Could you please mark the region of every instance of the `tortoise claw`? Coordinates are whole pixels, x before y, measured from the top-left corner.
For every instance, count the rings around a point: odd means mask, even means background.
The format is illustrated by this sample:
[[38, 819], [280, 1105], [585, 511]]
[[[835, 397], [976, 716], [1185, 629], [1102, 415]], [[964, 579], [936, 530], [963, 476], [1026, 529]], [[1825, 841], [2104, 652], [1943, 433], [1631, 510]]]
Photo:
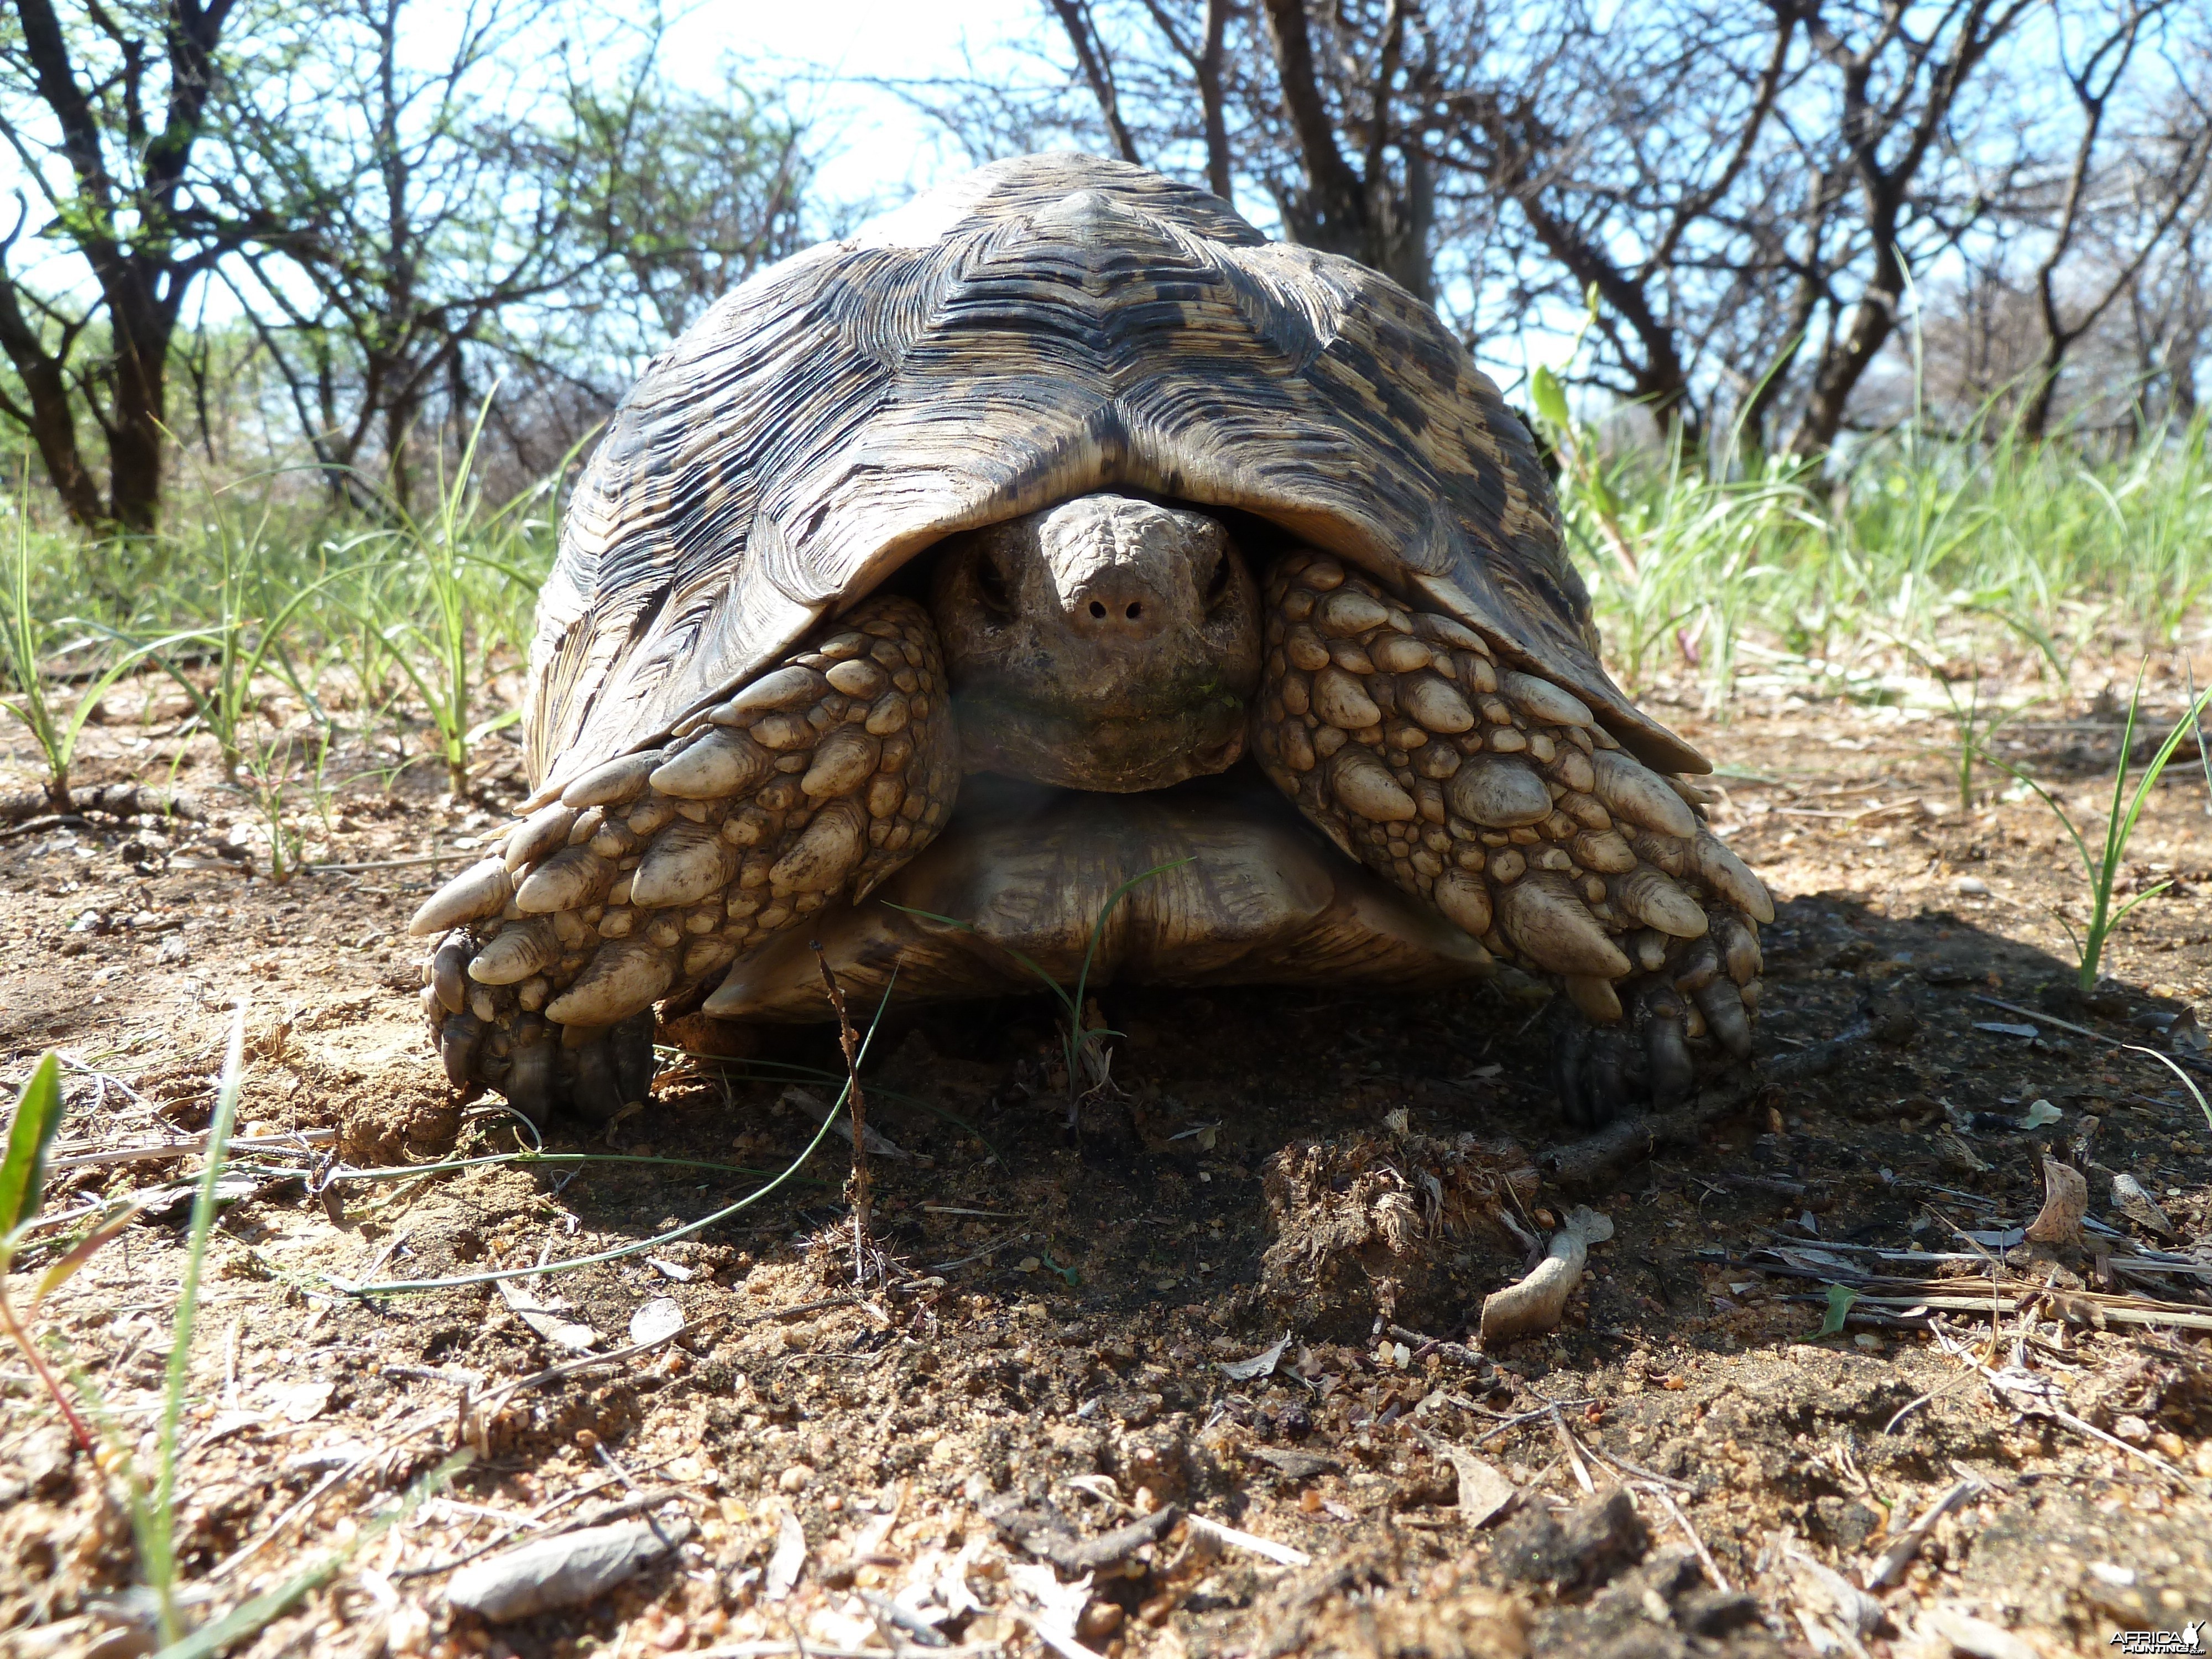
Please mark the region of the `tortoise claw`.
[[1752, 1051], [1752, 1037], [1749, 1018], [1740, 989], [1733, 981], [1723, 975], [1715, 978], [1692, 994], [1710, 1032], [1730, 1054], [1739, 1060], [1748, 1060]]
[[574, 1060], [574, 1075], [570, 1104], [578, 1116], [594, 1127], [608, 1123], [624, 1103], [608, 1029], [586, 1033], [580, 1042], [570, 1051]]
[[534, 1016], [526, 1015], [517, 1024], [514, 1048], [505, 1088], [508, 1103], [541, 1129], [548, 1125], [559, 1088], [559, 1045], [550, 1028]]
[[1598, 1127], [1623, 1114], [1641, 1092], [1641, 1066], [1619, 1027], [1594, 1025], [1575, 1011], [1563, 1006], [1553, 1028], [1551, 1057], [1553, 1083], [1565, 1118], [1577, 1127]]
[[616, 1024], [609, 1033], [609, 1045], [622, 1103], [644, 1100], [649, 1094], [655, 1070], [653, 1049], [656, 1021], [651, 1010]]
[[[1751, 1009], [1757, 999], [1721, 969], [1718, 957], [1708, 941], [1671, 942], [1658, 969], [1615, 982], [1623, 1014], [1619, 1025], [1595, 1024], [1562, 998], [1553, 1035], [1552, 1073], [1565, 1117], [1578, 1127], [1601, 1124], [1634, 1108], [1668, 1111], [1686, 1103], [1698, 1087], [1700, 1063], [1714, 1070], [1717, 1046], [1720, 1066], [1747, 1061], [1752, 1051]], [[1741, 966], [1756, 965], [1737, 951]]]
[[1653, 1010], [1643, 1019], [1642, 1029], [1652, 1104], [1656, 1110], [1668, 1110], [1686, 1100], [1694, 1090], [1697, 1072], [1679, 1012]]
[[475, 1066], [484, 1026], [471, 1012], [461, 1012], [448, 1013], [438, 1033], [439, 1053], [448, 1080], [457, 1087], [467, 1087], [475, 1079]]

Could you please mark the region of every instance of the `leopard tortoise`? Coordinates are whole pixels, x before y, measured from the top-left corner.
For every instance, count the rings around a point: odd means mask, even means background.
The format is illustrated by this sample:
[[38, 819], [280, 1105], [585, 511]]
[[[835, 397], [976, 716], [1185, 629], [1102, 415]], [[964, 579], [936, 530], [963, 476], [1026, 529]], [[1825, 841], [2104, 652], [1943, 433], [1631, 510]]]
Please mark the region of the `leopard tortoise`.
[[1528, 434], [1437, 316], [1382, 276], [1344, 258], [1267, 240], [1218, 198], [1123, 162], [1057, 154], [993, 163], [843, 240], [804, 252], [746, 282], [660, 355], [625, 399], [579, 483], [538, 611], [525, 733], [534, 794], [497, 849], [425, 902], [411, 925], [436, 945], [422, 1001], [453, 1082], [491, 1086], [539, 1121], [558, 1104], [600, 1119], [648, 1090], [656, 1009], [743, 1023], [825, 1018], [817, 940], [849, 990], [932, 999], [1035, 989], [1016, 952], [1071, 978], [1108, 893], [1138, 871], [1174, 866], [1133, 890], [1103, 932], [1093, 980], [1424, 987], [1500, 973], [1564, 991], [1553, 1060], [1565, 1110], [1580, 1122], [1686, 1092], [1700, 1060], [1747, 1054], [1768, 893], [1702, 821], [1698, 753], [1634, 707], [1601, 668], [1588, 595], [1563, 552], [1555, 497]]

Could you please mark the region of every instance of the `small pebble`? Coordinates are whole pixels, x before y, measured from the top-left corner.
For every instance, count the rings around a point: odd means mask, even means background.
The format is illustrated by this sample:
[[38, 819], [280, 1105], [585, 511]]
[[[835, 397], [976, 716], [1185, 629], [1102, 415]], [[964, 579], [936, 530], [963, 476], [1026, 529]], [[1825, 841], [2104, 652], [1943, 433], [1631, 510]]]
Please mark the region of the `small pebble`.
[[1972, 877], [1961, 877], [1954, 882], [1954, 890], [1963, 896], [1987, 896], [1991, 890], [1987, 883], [1980, 878]]
[[779, 1490], [787, 1494], [796, 1494], [806, 1489], [814, 1479], [814, 1469], [804, 1463], [794, 1463], [784, 1468], [778, 1479]]
[[1091, 1601], [1085, 1610], [1078, 1624], [1077, 1633], [1080, 1638], [1095, 1640], [1111, 1636], [1121, 1626], [1125, 1612], [1118, 1603], [1103, 1600]]

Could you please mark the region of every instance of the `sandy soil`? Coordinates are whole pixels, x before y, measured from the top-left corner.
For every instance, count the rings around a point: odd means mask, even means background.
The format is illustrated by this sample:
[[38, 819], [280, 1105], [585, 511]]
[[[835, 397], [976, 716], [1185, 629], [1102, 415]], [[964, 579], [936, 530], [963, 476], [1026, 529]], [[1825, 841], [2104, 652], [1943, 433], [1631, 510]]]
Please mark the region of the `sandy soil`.
[[[632, 1245], [738, 1200], [798, 1154], [816, 1127], [788, 1091], [833, 1094], [838, 1060], [827, 1028], [788, 1033], [734, 1064], [671, 1060], [652, 1105], [590, 1142], [557, 1125], [550, 1149], [630, 1158], [369, 1182], [349, 1170], [516, 1143], [500, 1116], [464, 1110], [422, 1046], [406, 917], [440, 867], [392, 861], [467, 848], [520, 793], [513, 751], [492, 750], [472, 801], [440, 798], [425, 769], [345, 789], [309, 827], [313, 857], [374, 869], [258, 878], [252, 826], [167, 703], [118, 693], [85, 748], [89, 780], [177, 776], [208, 821], [36, 823], [0, 841], [0, 1071], [12, 1088], [48, 1045], [71, 1060], [64, 1156], [174, 1141], [205, 1126], [231, 1008], [249, 1007], [243, 1133], [305, 1146], [251, 1154], [210, 1249], [185, 1427], [176, 1530], [194, 1619], [217, 1616], [326, 1559], [335, 1571], [241, 1651], [373, 1654], [1090, 1652], [1101, 1655], [2109, 1653], [2113, 1635], [2212, 1617], [2212, 1192], [2206, 1120], [2166, 1068], [2121, 1042], [2191, 1052], [2161, 1024], [2212, 1009], [2212, 823], [2192, 761], [2138, 828], [2124, 888], [2172, 878], [2118, 934], [2106, 990], [2083, 1002], [2054, 908], [2079, 915], [2080, 872], [2048, 809], [2033, 798], [1959, 812], [1945, 728], [1878, 704], [1809, 700], [1777, 683], [1748, 685], [1724, 726], [1659, 700], [1657, 710], [1721, 759], [1717, 825], [1776, 888], [1759, 1046], [1771, 1068], [1852, 1030], [1831, 1069], [1736, 1094], [1698, 1133], [1572, 1187], [1544, 1174], [1558, 1144], [1532, 1013], [1486, 989], [1402, 997], [1104, 990], [1125, 1100], [1067, 1127], [1049, 1003], [1039, 999], [892, 1017], [868, 1065], [877, 1249], [856, 1285], [843, 1149], [831, 1143], [785, 1188], [700, 1234], [598, 1267], [493, 1287], [351, 1298], [328, 1281], [423, 1280]], [[0, 1358], [0, 1628], [15, 1655], [143, 1650], [120, 1471], [150, 1455], [185, 1239], [183, 1204], [132, 1229], [47, 1305], [43, 1328], [103, 1398], [115, 1439], [99, 1463], [73, 1450], [18, 1356]], [[582, 1521], [647, 1521], [647, 1565], [583, 1607], [491, 1624], [448, 1601], [453, 1564]], [[1480, 1352], [1478, 1310], [1576, 1204], [1612, 1222], [1559, 1331]], [[2014, 749], [2090, 812], [2118, 729], [2094, 708], [2009, 729]], [[2046, 1153], [2084, 1163], [2094, 1223], [2085, 1247], [2010, 1242], [2042, 1203]], [[48, 1208], [69, 1213], [196, 1170], [179, 1159], [63, 1166]], [[671, 1298], [687, 1322], [676, 1340], [626, 1357], [635, 1318]], [[2113, 1175], [2133, 1176], [2166, 1231], [2115, 1208]], [[1828, 1337], [1829, 1281], [1857, 1278], [1863, 1295]], [[438, 1488], [392, 1522], [394, 1499], [440, 1469]]]

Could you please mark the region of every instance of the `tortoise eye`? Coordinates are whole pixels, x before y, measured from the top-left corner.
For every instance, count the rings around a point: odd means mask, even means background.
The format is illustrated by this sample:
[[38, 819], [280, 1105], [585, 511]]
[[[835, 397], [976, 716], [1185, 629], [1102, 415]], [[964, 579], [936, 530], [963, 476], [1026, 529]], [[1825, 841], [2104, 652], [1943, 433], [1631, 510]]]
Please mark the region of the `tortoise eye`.
[[1207, 612], [1211, 614], [1220, 610], [1231, 596], [1234, 584], [1229, 556], [1225, 551], [1218, 556], [1204, 591], [1204, 603]]
[[1000, 617], [1010, 618], [1014, 615], [1014, 606], [1009, 586], [1005, 575], [994, 559], [985, 553], [979, 553], [973, 562], [977, 591], [986, 608]]

